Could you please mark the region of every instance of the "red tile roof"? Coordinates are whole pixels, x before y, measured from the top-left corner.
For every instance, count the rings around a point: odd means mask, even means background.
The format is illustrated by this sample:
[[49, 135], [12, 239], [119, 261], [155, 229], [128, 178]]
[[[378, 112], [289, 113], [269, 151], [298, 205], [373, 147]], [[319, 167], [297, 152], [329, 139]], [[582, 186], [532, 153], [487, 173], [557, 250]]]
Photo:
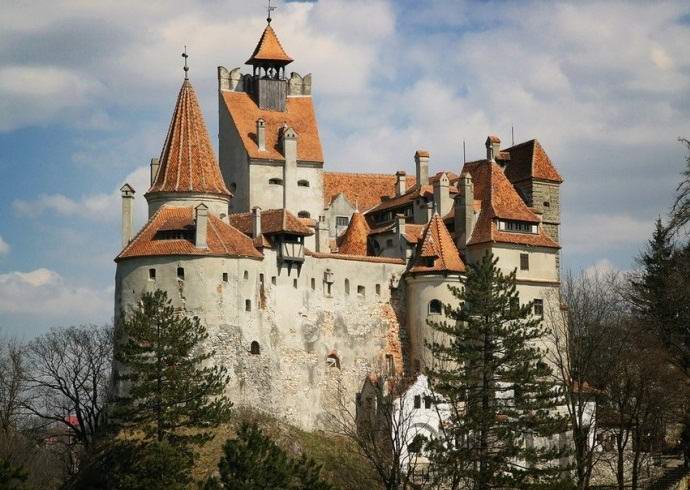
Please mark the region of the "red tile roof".
[[530, 178], [534, 178], [558, 183], [562, 183], [563, 179], [557, 170], [539, 142], [535, 139], [533, 139], [504, 150], [502, 150], [510, 155], [510, 161], [506, 166], [505, 173], [509, 180], [514, 183]]
[[[417, 245], [416, 251], [411, 263], [410, 272], [463, 272], [465, 267], [463, 262], [448, 230], [444, 224], [442, 218], [436, 213], [430, 221]], [[429, 259], [433, 260], [433, 266], [426, 263]]]
[[[391, 209], [399, 208], [407, 205], [416, 199], [417, 197], [422, 196], [429, 198], [433, 198], [433, 184], [445, 173], [450, 181], [457, 180], [458, 176], [452, 172], [440, 172], [429, 178], [429, 184], [421, 186], [421, 189], [416, 186], [408, 187], [406, 192], [403, 195], [392, 197], [381, 202], [376, 206], [368, 211], [370, 213]], [[450, 185], [449, 190], [451, 194], [457, 194], [457, 189], [455, 185]]]
[[[324, 204], [328, 208], [336, 196], [343, 193], [349, 202], [364, 212], [379, 204], [384, 197], [394, 197], [396, 192], [396, 175], [386, 174], [348, 173], [336, 172], [323, 172]], [[406, 176], [406, 189], [409, 189], [415, 185], [416, 180], [414, 176]]]
[[265, 29], [254, 51], [246, 64], [255, 64], [255, 62], [268, 61], [280, 61], [287, 64], [293, 61], [293, 59], [287, 55], [270, 24]]
[[214, 215], [208, 214], [207, 241], [207, 250], [195, 247], [193, 241], [184, 238], [166, 239], [157, 236], [158, 232], [175, 230], [188, 233], [193, 236], [195, 231], [194, 208], [161, 207], [151, 218], [138, 234], [124, 249], [115, 260], [119, 261], [127, 258], [149, 256], [183, 255], [206, 256], [230, 256], [239, 257], [262, 258], [261, 253], [254, 247], [250, 238], [232, 226], [224, 222]]
[[305, 250], [305, 255], [317, 258], [332, 259], [346, 260], [377, 263], [386, 263], [400, 265], [404, 265], [405, 261], [402, 259], [386, 257], [366, 256], [351, 255], [335, 253], [321, 253]]
[[[426, 225], [418, 224], [406, 223], [405, 228], [404, 237], [409, 243], [416, 244], [422, 236], [424, 229]], [[392, 232], [396, 227], [396, 222], [392, 222], [387, 225], [374, 229], [369, 232], [369, 235], [375, 235]]]
[[[225, 105], [237, 129], [246, 151], [250, 158], [284, 161], [279, 134], [285, 124], [290, 127], [297, 133], [297, 146], [298, 160], [323, 163], [323, 156], [316, 117], [311, 96], [287, 97], [285, 112], [277, 111], [261, 110], [251, 96], [244, 92], [223, 91], [222, 94]], [[265, 151], [260, 151], [257, 144], [256, 127], [256, 122], [259, 118], [263, 118], [265, 122]]]
[[157, 177], [148, 192], [189, 192], [231, 195], [223, 181], [198, 101], [194, 89], [189, 81], [185, 80], [180, 90], [174, 112], [160, 158], [160, 165]]
[[[270, 209], [261, 211], [261, 229], [263, 235], [272, 235], [281, 233], [285, 233], [304, 236], [312, 235], [313, 231], [302, 222], [300, 218], [295, 217], [292, 213], [284, 209]], [[252, 221], [253, 217], [251, 212], [237, 213], [229, 215], [229, 220], [230, 224], [250, 237], [252, 233]]]
[[364, 217], [359, 211], [355, 211], [352, 216], [349, 224], [346, 230], [337, 240], [338, 248], [338, 253], [353, 255], [366, 256], [368, 249], [368, 243], [369, 227]]
[[481, 213], [476, 224], [470, 241], [467, 245], [475, 245], [490, 242], [515, 244], [558, 249], [561, 247], [544, 232], [540, 225], [538, 234], [524, 233], [516, 233], [498, 230], [495, 220], [490, 219], [488, 216]]

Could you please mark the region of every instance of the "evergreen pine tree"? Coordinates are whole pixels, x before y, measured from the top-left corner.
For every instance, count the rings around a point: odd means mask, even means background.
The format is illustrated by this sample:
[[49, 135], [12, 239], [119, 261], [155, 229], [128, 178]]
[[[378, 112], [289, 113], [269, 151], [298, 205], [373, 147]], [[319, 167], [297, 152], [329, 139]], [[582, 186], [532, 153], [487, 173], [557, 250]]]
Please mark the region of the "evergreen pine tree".
[[464, 289], [449, 287], [458, 301], [458, 306], [446, 305], [447, 320], [428, 323], [440, 336], [428, 345], [435, 360], [428, 373], [438, 403], [447, 405], [449, 419], [443, 424], [442, 437], [428, 445], [434, 466], [449, 487], [458, 488], [466, 485], [481, 490], [498, 487], [519, 488], [540, 487], [558, 482], [562, 470], [557, 461], [566, 451], [548, 438], [566, 431], [566, 419], [556, 413], [556, 407], [562, 403], [558, 388], [552, 380], [551, 368], [542, 361], [545, 351], [536, 345], [545, 334], [541, 318], [532, 313], [532, 303], [520, 305], [516, 285], [516, 272], [504, 275], [497, 266], [498, 259], [487, 253], [479, 263], [469, 265]]
[[219, 463], [220, 478], [211, 480], [206, 484], [206, 490], [217, 489], [250, 490], [272, 489], [291, 490], [295, 489], [312, 490], [330, 490], [331, 486], [320, 478], [321, 467], [303, 454], [300, 458], [292, 458], [265, 434], [261, 430], [256, 424], [243, 423], [240, 427], [236, 438], [228, 440], [224, 446], [224, 453]]
[[122, 366], [122, 373], [116, 377], [123, 385], [125, 394], [117, 398], [113, 413], [116, 423], [129, 434], [142, 433], [142, 443], [138, 447], [148, 459], [147, 466], [165, 468], [167, 457], [174, 453], [189, 454], [189, 458], [177, 458], [179, 465], [190, 468], [193, 462], [193, 446], [203, 444], [213, 437], [212, 429], [228, 419], [232, 403], [223, 394], [229, 378], [225, 367], [204, 365], [215, 353], [202, 349], [208, 333], [197, 317], [190, 318], [177, 312], [165, 292], [158, 290], [143, 295], [138, 305], [123, 317], [120, 334], [123, 341], [116, 349], [115, 358]]

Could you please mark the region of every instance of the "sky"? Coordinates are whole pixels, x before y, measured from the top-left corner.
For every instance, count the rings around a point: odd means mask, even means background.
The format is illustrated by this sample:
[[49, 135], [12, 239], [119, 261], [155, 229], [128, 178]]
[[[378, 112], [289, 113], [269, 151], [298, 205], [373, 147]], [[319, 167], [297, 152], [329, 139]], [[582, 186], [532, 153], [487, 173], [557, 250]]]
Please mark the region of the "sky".
[[[466, 143], [468, 159], [483, 158], [486, 135], [497, 134], [509, 147], [513, 127], [516, 142], [538, 138], [566, 180], [562, 186], [562, 266], [573, 271], [602, 266], [629, 271], [651, 231], [655, 218], [668, 212], [687, 154], [677, 138], [690, 136], [690, 5], [687, 1], [513, 2], [442, 0], [323, 0], [315, 2], [278, 2], [272, 23], [286, 51], [295, 59], [288, 70], [313, 74], [313, 91], [327, 171], [414, 172], [413, 154], [418, 148], [431, 151], [430, 172], [461, 170], [463, 139]], [[5, 0], [0, 18], [0, 233], [0, 332], [29, 339], [52, 326], [106, 322], [112, 319], [115, 263], [120, 244], [120, 186], [127, 181], [137, 190], [136, 227], [144, 223], [149, 158], [159, 156], [183, 75], [181, 53], [187, 45], [191, 78], [217, 150], [218, 121], [216, 66], [243, 67], [266, 24], [265, 0], [178, 0], [174, 1]]]

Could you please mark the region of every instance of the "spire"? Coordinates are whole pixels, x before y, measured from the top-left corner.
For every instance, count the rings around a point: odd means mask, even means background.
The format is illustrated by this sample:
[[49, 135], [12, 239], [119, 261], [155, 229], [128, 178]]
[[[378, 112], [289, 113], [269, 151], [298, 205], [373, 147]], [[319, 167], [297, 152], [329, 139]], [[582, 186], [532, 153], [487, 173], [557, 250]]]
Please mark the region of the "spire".
[[458, 251], [441, 217], [436, 213], [432, 218], [423, 233], [422, 237], [418, 243], [416, 251], [412, 263], [411, 272], [463, 272], [465, 268]]
[[180, 192], [231, 195], [224, 183], [210, 140], [196, 94], [189, 80], [185, 79], [179, 93], [174, 112], [160, 158], [160, 165], [156, 178], [147, 194], [158, 192]]
[[270, 64], [283, 66], [290, 63], [294, 60], [287, 55], [269, 22], [264, 31], [253, 53], [246, 63], [250, 65], [261, 66]]
[[340, 238], [338, 242], [338, 249], [339, 253], [343, 254], [365, 256], [367, 255], [368, 243], [369, 227], [363, 215], [357, 209], [353, 214], [347, 229]]

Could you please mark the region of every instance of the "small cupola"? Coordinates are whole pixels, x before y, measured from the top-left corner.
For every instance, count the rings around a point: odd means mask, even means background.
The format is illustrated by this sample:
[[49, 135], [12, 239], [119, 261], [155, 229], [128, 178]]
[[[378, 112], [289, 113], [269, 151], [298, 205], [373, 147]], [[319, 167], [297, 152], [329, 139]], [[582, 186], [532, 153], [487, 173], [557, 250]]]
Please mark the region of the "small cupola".
[[252, 85], [251, 90], [260, 109], [285, 112], [288, 83], [285, 74], [285, 66], [294, 60], [285, 52], [270, 23], [271, 20], [269, 16], [267, 25], [254, 51], [246, 63], [253, 67]]

